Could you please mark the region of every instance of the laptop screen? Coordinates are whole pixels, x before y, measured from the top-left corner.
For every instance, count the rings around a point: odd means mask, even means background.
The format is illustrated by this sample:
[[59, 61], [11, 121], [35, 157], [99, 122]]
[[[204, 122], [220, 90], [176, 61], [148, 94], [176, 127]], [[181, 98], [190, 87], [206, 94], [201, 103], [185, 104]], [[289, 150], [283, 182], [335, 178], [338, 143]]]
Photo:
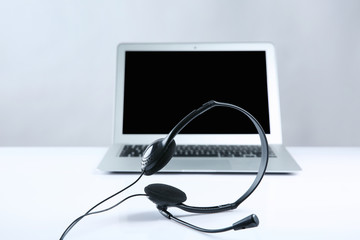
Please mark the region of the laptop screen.
[[[123, 134], [166, 134], [186, 115], [206, 102], [212, 100], [230, 103], [241, 107], [253, 115], [260, 123], [266, 133], [270, 134], [269, 110], [266, 63], [266, 51], [126, 51], [125, 56], [123, 126]], [[257, 134], [256, 130], [248, 118], [239, 112], [226, 108], [214, 108], [195, 119], [180, 132], [184, 134]]]

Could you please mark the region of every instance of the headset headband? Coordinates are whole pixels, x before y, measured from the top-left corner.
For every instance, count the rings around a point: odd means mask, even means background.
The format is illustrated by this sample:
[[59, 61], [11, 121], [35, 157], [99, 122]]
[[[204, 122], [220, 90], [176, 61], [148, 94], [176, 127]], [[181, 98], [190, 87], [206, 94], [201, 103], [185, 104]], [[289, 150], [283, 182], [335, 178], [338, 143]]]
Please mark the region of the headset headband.
[[[195, 110], [190, 113], [179, 122], [170, 132], [164, 139], [160, 139], [155, 142], [160, 145], [160, 147], [166, 156], [161, 168], [165, 166], [172, 156], [172, 153], [168, 153], [168, 148], [172, 148], [175, 152], [175, 144], [174, 139], [177, 134], [189, 123], [198, 116], [214, 107], [226, 107], [235, 109], [241, 112], [247, 116], [252, 122], [256, 128], [258, 133], [260, 137], [261, 145], [261, 159], [259, 169], [255, 178], [252, 184], [246, 192], [237, 200], [233, 203], [210, 207], [196, 207], [188, 206], [184, 204], [180, 204], [175, 206], [189, 212], [200, 213], [214, 213], [237, 208], [247, 197], [249, 197], [259, 184], [264, 176], [268, 163], [268, 145], [265, 133], [263, 129], [259, 123], [250, 113], [243, 109], [235, 105], [227, 103], [214, 101], [209, 101], [201, 106], [201, 107]], [[149, 159], [151, 159], [151, 153], [146, 153], [149, 148], [151, 150], [157, 149], [156, 148], [154, 143], [154, 146], [149, 145], [148, 149], [145, 150], [142, 163], [143, 167], [142, 169], [145, 173], [145, 175], [149, 175], [153, 174], [153, 173], [158, 171], [160, 167], [152, 171], [150, 169], [148, 174], [147, 173], [147, 167], [149, 164]]]

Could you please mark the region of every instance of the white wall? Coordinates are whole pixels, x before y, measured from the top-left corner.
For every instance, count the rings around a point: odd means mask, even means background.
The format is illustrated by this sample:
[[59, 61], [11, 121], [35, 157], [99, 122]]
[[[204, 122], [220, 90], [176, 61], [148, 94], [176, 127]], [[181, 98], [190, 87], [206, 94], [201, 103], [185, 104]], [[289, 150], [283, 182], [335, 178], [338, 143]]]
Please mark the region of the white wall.
[[38, 0], [13, 0], [0, 3], [0, 145], [6, 146], [19, 145], [110, 145], [112, 137], [116, 45], [120, 42], [165, 42], [264, 41], [273, 42], [277, 50], [281, 100], [284, 142], [289, 145], [360, 145], [359, 111], [360, 69], [360, 1], [356, 0], [242, 0], [92, 0], [66, 0], [60, 1]]

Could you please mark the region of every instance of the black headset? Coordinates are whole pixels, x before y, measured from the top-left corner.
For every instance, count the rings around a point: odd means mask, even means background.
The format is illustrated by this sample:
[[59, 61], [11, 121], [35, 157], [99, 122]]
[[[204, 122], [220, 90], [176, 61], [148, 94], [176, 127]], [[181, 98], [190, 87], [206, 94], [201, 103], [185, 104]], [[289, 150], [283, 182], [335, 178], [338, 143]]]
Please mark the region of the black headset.
[[[83, 218], [87, 216], [107, 211], [119, 205], [123, 202], [133, 197], [140, 196], [147, 196], [152, 202], [156, 204], [157, 208], [162, 215], [181, 224], [196, 230], [209, 233], [213, 233], [250, 228], [258, 226], [259, 220], [255, 214], [250, 215], [228, 227], [217, 229], [207, 229], [201, 228], [174, 217], [171, 213], [167, 211], [168, 207], [176, 207], [185, 211], [195, 213], [216, 213], [229, 210], [236, 209], [244, 200], [248, 198], [260, 183], [265, 173], [268, 162], [268, 145], [265, 133], [258, 121], [249, 113], [238, 106], [227, 103], [213, 101], [209, 101], [183, 118], [170, 132], [165, 138], [158, 139], [151, 144], [147, 146], [142, 156], [141, 167], [141, 175], [132, 183], [118, 192], [98, 203], [84, 214], [74, 220], [65, 230], [59, 240], [64, 239], [68, 232]], [[127, 197], [113, 206], [103, 210], [94, 211], [98, 206], [126, 190], [135, 184], [144, 175], [151, 175], [161, 170], [171, 159], [175, 151], [176, 144], [174, 138], [184, 127], [194, 119], [203, 113], [214, 107], [226, 107], [235, 109], [246, 115], [252, 122], [256, 128], [260, 137], [261, 145], [261, 160], [257, 174], [253, 182], [249, 188], [239, 199], [234, 202], [217, 206], [201, 207], [190, 206], [183, 204], [187, 198], [185, 193], [177, 188], [164, 184], [151, 184], [145, 187], [145, 194], [135, 194]]]
[[249, 197], [259, 184], [264, 176], [268, 162], [268, 145], [265, 133], [258, 121], [249, 113], [238, 106], [227, 103], [213, 101], [209, 101], [197, 109], [193, 111], [180, 121], [170, 132], [165, 138], [158, 139], [148, 146], [143, 153], [141, 171], [146, 175], [152, 175], [165, 167], [172, 157], [175, 151], [176, 144], [174, 138], [185, 126], [198, 116], [214, 107], [226, 107], [235, 109], [246, 115], [252, 122], [256, 128], [260, 137], [261, 145], [261, 160], [256, 178], [249, 188], [239, 199], [232, 203], [224, 204], [219, 206], [203, 207], [196, 207], [183, 204], [187, 198], [184, 192], [174, 187], [163, 184], [152, 184], [145, 187], [145, 192], [150, 200], [155, 203], [161, 214], [166, 217], [193, 229], [210, 233], [221, 232], [229, 230], [236, 230], [254, 227], [258, 226], [259, 222], [257, 216], [253, 214], [235, 223], [230, 227], [219, 229], [206, 229], [198, 227], [183, 221], [175, 217], [167, 211], [167, 207], [176, 207], [188, 212], [197, 213], [216, 213], [229, 210], [236, 209], [245, 199]]

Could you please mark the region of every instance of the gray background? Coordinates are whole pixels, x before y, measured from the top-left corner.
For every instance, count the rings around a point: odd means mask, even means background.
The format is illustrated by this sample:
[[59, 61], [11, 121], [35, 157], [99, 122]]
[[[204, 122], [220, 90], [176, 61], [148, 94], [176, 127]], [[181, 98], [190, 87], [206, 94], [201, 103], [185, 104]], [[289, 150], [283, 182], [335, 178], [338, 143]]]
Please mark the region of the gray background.
[[264, 41], [273, 43], [277, 51], [284, 143], [288, 145], [323, 146], [360, 146], [359, 112], [360, 68], [360, 0], [244, 0], [100, 0], [96, 1], [82, 0], [49, 1], [45, 0], [13, 0], [0, 2], [0, 146], [105, 146], [111, 144], [113, 119], [116, 49], [118, 42], [211, 42]]

